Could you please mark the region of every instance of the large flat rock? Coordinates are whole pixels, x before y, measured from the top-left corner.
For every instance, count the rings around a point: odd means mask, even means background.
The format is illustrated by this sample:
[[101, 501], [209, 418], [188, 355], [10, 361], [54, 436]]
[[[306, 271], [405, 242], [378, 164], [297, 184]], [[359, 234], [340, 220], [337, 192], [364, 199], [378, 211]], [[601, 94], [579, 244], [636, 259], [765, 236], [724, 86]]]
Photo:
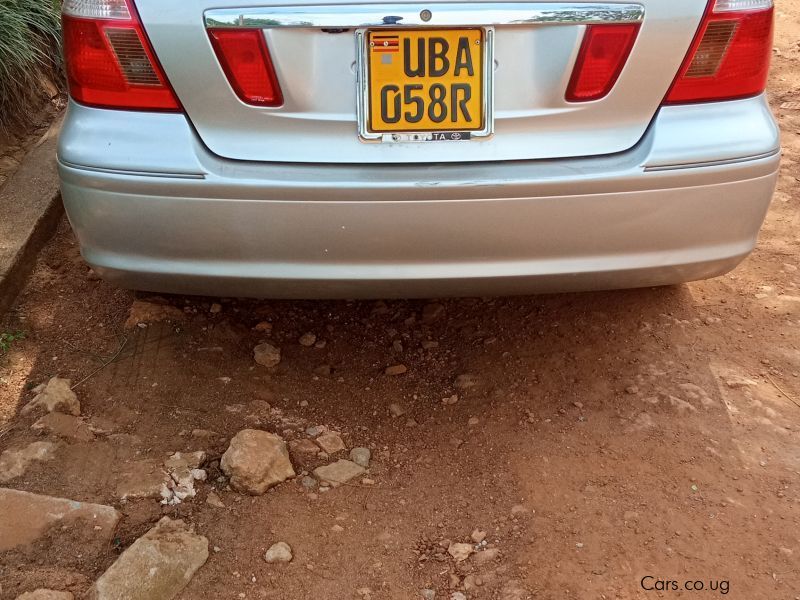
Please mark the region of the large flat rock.
[[208, 557], [208, 538], [195, 534], [182, 520], [173, 520], [163, 517], [157, 525], [136, 541], [116, 560], [96, 582], [87, 596], [87, 600], [170, 600], [181, 592]]
[[0, 487], [0, 552], [27, 545], [34, 542], [49, 530], [58, 527], [58, 535], [75, 535], [78, 540], [94, 539], [100, 551], [108, 546], [121, 516], [113, 507], [41, 495]]

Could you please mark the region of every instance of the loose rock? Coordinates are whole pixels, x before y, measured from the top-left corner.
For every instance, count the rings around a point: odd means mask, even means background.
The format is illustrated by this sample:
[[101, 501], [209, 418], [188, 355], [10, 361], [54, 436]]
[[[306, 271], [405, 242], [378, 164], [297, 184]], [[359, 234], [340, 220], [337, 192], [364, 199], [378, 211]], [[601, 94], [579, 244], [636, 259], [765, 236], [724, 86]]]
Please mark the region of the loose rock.
[[280, 349], [268, 343], [263, 343], [256, 346], [253, 351], [255, 362], [263, 366], [271, 368], [276, 366], [280, 363], [281, 357], [281, 353]]
[[80, 545], [84, 553], [96, 552], [98, 555], [104, 552], [110, 542], [121, 515], [112, 507], [35, 494], [11, 489], [0, 489], [0, 553], [5, 551], [32, 543], [49, 530], [55, 527], [62, 529], [61, 536], [75, 536], [75, 543]]
[[253, 327], [254, 330], [260, 332], [271, 332], [273, 327], [272, 324], [266, 321], [262, 321], [257, 324]]
[[88, 595], [89, 600], [170, 600], [179, 594], [208, 558], [208, 539], [196, 534], [181, 520], [172, 520], [164, 516], [157, 525], [136, 541], [111, 565], [92, 587]]
[[52, 459], [56, 448], [55, 444], [48, 442], [33, 442], [24, 448], [15, 450], [7, 450], [0, 454], [0, 483], [4, 483], [24, 474], [32, 462], [41, 461], [47, 461]]
[[398, 376], [406, 373], [408, 369], [407, 369], [406, 365], [402, 364], [398, 364], [387, 367], [384, 372], [386, 376]]
[[291, 440], [288, 444], [290, 454], [294, 457], [299, 459], [313, 457], [319, 453], [320, 447], [312, 440], [305, 438], [295, 440]]
[[423, 599], [424, 600], [435, 600], [436, 594], [435, 590], [428, 588], [421, 590], [421, 595]]
[[286, 563], [291, 562], [293, 556], [291, 547], [285, 542], [277, 542], [268, 549], [264, 556], [264, 560], [268, 563]]
[[211, 506], [219, 508], [226, 508], [224, 503], [216, 492], [212, 491], [208, 493], [206, 499], [206, 503]]
[[422, 322], [428, 324], [435, 322], [445, 314], [445, 307], [439, 303], [430, 303], [423, 308], [422, 315]]
[[31, 427], [32, 430], [42, 433], [49, 433], [68, 440], [80, 442], [87, 442], [94, 439], [94, 434], [90, 426], [78, 417], [58, 412], [51, 412], [37, 420]]
[[42, 391], [30, 402], [21, 409], [21, 414], [28, 414], [37, 409], [42, 408], [48, 412], [53, 412], [55, 411], [76, 416], [80, 415], [80, 403], [76, 395], [71, 388], [71, 380], [56, 377], [52, 377], [48, 382]]
[[168, 479], [169, 475], [158, 460], [147, 459], [127, 463], [117, 477], [116, 495], [122, 500], [141, 498], [160, 498], [162, 487]]
[[142, 300], [135, 300], [131, 307], [128, 319], [126, 320], [125, 327], [129, 329], [134, 328], [138, 325], [150, 322], [169, 321], [181, 321], [185, 319], [185, 315], [183, 311], [177, 307], [173, 306], [163, 299], [159, 298], [152, 298], [148, 301]]
[[260, 496], [268, 489], [295, 475], [284, 440], [277, 435], [258, 430], [246, 429], [238, 433], [231, 441], [228, 449], [223, 456], [220, 464], [224, 473], [230, 477], [230, 485], [238, 491]]
[[389, 405], [389, 410], [393, 417], [398, 417], [404, 415], [406, 411], [405, 407], [397, 403], [393, 403]]
[[316, 438], [316, 443], [329, 455], [342, 451], [346, 449], [345, 445], [340, 435], [334, 432], [326, 432]]
[[482, 551], [475, 554], [474, 560], [476, 564], [481, 565], [494, 561], [498, 559], [501, 551], [497, 548], [488, 548]]
[[350, 459], [355, 463], [360, 466], [365, 468], [365, 469], [369, 467], [371, 456], [371, 452], [368, 448], [362, 447], [353, 448], [350, 452]]
[[473, 546], [468, 543], [451, 543], [448, 548], [448, 552], [457, 562], [461, 562], [467, 559], [474, 551]]
[[331, 464], [319, 467], [313, 471], [314, 474], [320, 481], [329, 483], [333, 487], [337, 487], [364, 473], [365, 468], [349, 460], [340, 459], [336, 462]]
[[298, 341], [302, 346], [306, 347], [310, 347], [314, 345], [316, 341], [316, 334], [309, 332], [307, 332], [300, 337]]
[[16, 600], [74, 600], [74, 596], [71, 592], [48, 590], [50, 589], [38, 589], [32, 592], [27, 592], [21, 595], [17, 596]]
[[486, 531], [482, 531], [476, 528], [471, 535], [471, 539], [475, 544], [479, 544], [485, 540], [487, 534]]
[[198, 468], [205, 461], [206, 455], [202, 450], [191, 453], [176, 452], [165, 461], [164, 465], [168, 471], [169, 477], [162, 486], [160, 490], [161, 504], [175, 505], [187, 498], [193, 497], [197, 494], [194, 485], [194, 481], [205, 481], [207, 475], [205, 470]]

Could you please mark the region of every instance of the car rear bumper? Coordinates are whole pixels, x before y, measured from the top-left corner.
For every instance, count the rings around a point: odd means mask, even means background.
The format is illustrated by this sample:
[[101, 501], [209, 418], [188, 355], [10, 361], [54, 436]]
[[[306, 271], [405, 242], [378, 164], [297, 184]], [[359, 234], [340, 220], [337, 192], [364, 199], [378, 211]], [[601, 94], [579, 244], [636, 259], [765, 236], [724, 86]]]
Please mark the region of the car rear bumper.
[[502, 294], [653, 286], [715, 276], [730, 270], [752, 250], [774, 189], [779, 161], [777, 128], [762, 97], [741, 101], [662, 109], [639, 145], [617, 155], [564, 160], [472, 163], [453, 165], [328, 165], [235, 162], [218, 158], [204, 148], [182, 115], [113, 112], [72, 105], [60, 140], [59, 161], [64, 203], [86, 259], [104, 278], [125, 287], [164, 292], [265, 297], [395, 297]]

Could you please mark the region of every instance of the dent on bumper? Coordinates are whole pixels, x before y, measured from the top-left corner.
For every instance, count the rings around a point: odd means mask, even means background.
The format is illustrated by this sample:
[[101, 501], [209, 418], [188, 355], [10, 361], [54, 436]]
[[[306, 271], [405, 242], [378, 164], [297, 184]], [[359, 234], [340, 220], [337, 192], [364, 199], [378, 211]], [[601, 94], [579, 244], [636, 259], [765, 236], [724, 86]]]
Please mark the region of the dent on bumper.
[[155, 172], [145, 151], [153, 145], [146, 132], [118, 142], [127, 147], [87, 166], [95, 151], [82, 155], [68, 120], [59, 155], [65, 205], [87, 260], [106, 278], [126, 287], [169, 292], [281, 297], [375, 297], [519, 293], [659, 285], [714, 276], [730, 270], [752, 249], [774, 188], [778, 162], [776, 129], [760, 98], [727, 113], [744, 110], [754, 122], [742, 136], [750, 141], [730, 155], [730, 146], [709, 145], [708, 136], [730, 136], [731, 127], [720, 129], [719, 114], [705, 109], [712, 128], [700, 131], [698, 109], [660, 114], [638, 147], [619, 155], [571, 160], [435, 166], [356, 166], [249, 164], [221, 160], [204, 150], [180, 115], [168, 115], [175, 134], [166, 140], [168, 160]]

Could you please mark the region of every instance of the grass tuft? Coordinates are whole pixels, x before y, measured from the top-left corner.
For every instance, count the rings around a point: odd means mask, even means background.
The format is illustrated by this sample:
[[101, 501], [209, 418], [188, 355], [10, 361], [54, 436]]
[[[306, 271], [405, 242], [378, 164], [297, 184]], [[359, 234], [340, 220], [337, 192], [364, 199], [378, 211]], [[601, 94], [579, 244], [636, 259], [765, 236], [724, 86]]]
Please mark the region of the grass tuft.
[[37, 99], [42, 96], [42, 78], [47, 78], [60, 85], [61, 77], [60, 40], [60, 0], [0, 0], [0, 128], [24, 124], [38, 105]]

